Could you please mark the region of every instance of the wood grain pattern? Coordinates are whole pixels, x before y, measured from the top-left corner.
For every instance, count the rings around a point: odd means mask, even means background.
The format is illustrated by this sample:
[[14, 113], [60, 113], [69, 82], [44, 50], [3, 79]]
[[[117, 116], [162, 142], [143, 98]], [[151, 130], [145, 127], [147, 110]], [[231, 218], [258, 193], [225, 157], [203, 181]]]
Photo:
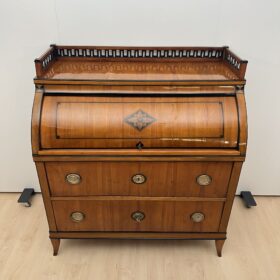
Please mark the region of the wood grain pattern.
[[50, 198], [50, 194], [49, 187], [48, 183], [47, 176], [44, 163], [40, 162], [35, 162], [40, 185], [41, 190], [45, 208], [46, 212], [46, 214], [49, 226], [49, 229], [53, 231], [56, 231], [57, 229], [56, 223], [52, 206]]
[[107, 232], [89, 231], [87, 232], [83, 231], [77, 232], [65, 231], [65, 232], [62, 231], [58, 232], [50, 232], [50, 238], [73, 239], [131, 239], [158, 239], [163, 240], [173, 239], [180, 240], [180, 239], [187, 240], [217, 240], [226, 238], [226, 233], [214, 232], [205, 233], [203, 232], [196, 233], [188, 232]]
[[223, 214], [221, 218], [221, 221], [219, 231], [224, 232], [226, 231], [229, 220], [230, 215], [234, 198], [236, 191], [240, 175], [243, 162], [236, 162], [233, 164], [233, 168], [232, 171], [228, 188], [227, 199], [227, 203], [224, 205]]
[[238, 108], [239, 120], [242, 125], [240, 126], [239, 139], [239, 148], [241, 155], [246, 155], [247, 144], [248, 138], [247, 140], [248, 135], [247, 118], [247, 116], [246, 103], [243, 89], [237, 89], [236, 97], [237, 99]]
[[217, 254], [220, 258], [222, 255], [222, 249], [225, 242], [225, 240], [215, 240], [216, 249], [217, 253]]
[[226, 198], [210, 197], [177, 197], [172, 196], [168, 197], [152, 196], [123, 196], [115, 195], [111, 196], [107, 195], [102, 196], [100, 195], [96, 196], [92, 195], [88, 195], [86, 196], [53, 196], [49, 199], [52, 201], [59, 201], [63, 200], [63, 201], [76, 199], [81, 201], [85, 201], [89, 200], [94, 201], [113, 201], [118, 200], [118, 201], [122, 200], [127, 201], [170, 201], [176, 202], [178, 201], [189, 202], [223, 202], [227, 201]]
[[88, 46], [60, 46], [52, 45], [48, 51], [38, 59], [35, 60], [37, 77], [48, 81], [55, 80], [81, 80], [91, 81], [98, 80], [104, 81], [113, 80], [139, 81], [150, 80], [154, 81], [158, 79], [161, 81], [166, 80], [175, 81], [181, 80], [186, 81], [191, 80], [218, 81], [227, 80], [231, 81], [238, 80], [244, 80], [247, 61], [242, 60], [226, 47], [108, 47], [104, 46], [100, 47]]
[[53, 248], [53, 256], [56, 256], [58, 254], [60, 243], [60, 239], [58, 238], [50, 238]]
[[[190, 149], [178, 149], [174, 148], [170, 149], [166, 148], [158, 149], [144, 149], [140, 150], [132, 149], [63, 149], [50, 149], [40, 150], [38, 153], [39, 156], [48, 156], [45, 159], [54, 157], [59, 158], [59, 156], [75, 156], [75, 160], [79, 156], [85, 156], [83, 160], [93, 160], [98, 156], [105, 161], [110, 156], [111, 158], [123, 156], [127, 157], [133, 160], [137, 157], [147, 161], [149, 159], [146, 157], [154, 157], [149, 160], [153, 160], [157, 157], [159, 159], [163, 157], [167, 159], [171, 157], [171, 156], [176, 157], [176, 160], [200, 160], [211, 160], [215, 161], [215, 158], [219, 157], [221, 161], [222, 159], [226, 160], [225, 155], [229, 159], [234, 161], [235, 160], [239, 161], [244, 160], [244, 156], [240, 156], [240, 151], [233, 149]], [[120, 158], [117, 160], [126, 160], [126, 158]], [[34, 157], [35, 161], [37, 159]]]
[[171, 80], [173, 81], [167, 80], [155, 80], [157, 81], [151, 80], [144, 80], [146, 81], [134, 80], [131, 81], [127, 80], [64, 80], [48, 79], [34, 78], [34, 84], [37, 85], [80, 85], [101, 86], [105, 85], [110, 86], [128, 86], [132, 85], [151, 86], [206, 86], [226, 86], [243, 85], [247, 84], [245, 80]]
[[[223, 205], [223, 202], [188, 202], [152, 201], [116, 201], [81, 201], [74, 199], [70, 201], [52, 201], [56, 220], [59, 231], [146, 231], [177, 232], [175, 231], [190, 232], [217, 232], [219, 227], [219, 223]], [[192, 222], [191, 215], [195, 212], [201, 212], [205, 214], [205, 220], [199, 223]], [[75, 222], [70, 218], [71, 213], [77, 211], [85, 214], [85, 219], [80, 222]], [[142, 212], [146, 215], [143, 221], [139, 222], [134, 221], [131, 216], [136, 211]]]
[[160, 85], [156, 86], [149, 86], [129, 85], [123, 86], [117, 85], [113, 86], [107, 85], [97, 85], [93, 86], [87, 85], [78, 85], [80, 84], [72, 85], [68, 84], [60, 85], [58, 84], [52, 85], [46, 84], [48, 85], [44, 85], [45, 92], [55, 94], [59, 92], [77, 95], [92, 94], [111, 94], [117, 96], [121, 93], [122, 94], [132, 95], [136, 96], [140, 93], [143, 95], [160, 94], [181, 95], [189, 94], [190, 95], [200, 95], [202, 94], [207, 95], [216, 94], [235, 95], [236, 90], [234, 86], [203, 86], [199, 85], [195, 86], [164, 86]]
[[31, 125], [32, 123], [31, 130], [31, 136], [32, 148], [32, 152], [33, 154], [37, 154], [40, 149], [40, 125], [41, 111], [43, 99], [43, 95], [44, 93], [42, 89], [36, 89], [34, 99], [32, 113], [32, 118]]
[[[117, 195], [156, 196], [171, 196], [194, 197], [216, 197], [220, 198], [226, 196], [232, 166], [232, 162], [211, 162], [207, 163], [193, 162], [90, 162], [59, 162], [48, 162], [46, 166], [50, 188], [52, 196], [76, 196], [99, 195]], [[207, 174], [213, 179], [209, 186], [201, 186], [196, 182], [198, 175]], [[70, 185], [65, 179], [67, 175], [72, 173], [79, 174], [81, 181], [78, 185]], [[133, 183], [132, 178], [135, 174], [142, 174], [146, 177], [146, 181], [142, 184], [137, 184]]]
[[[37, 75], [34, 80], [36, 87], [32, 118], [32, 151], [37, 170], [48, 220], [54, 256], [58, 253], [61, 238], [126, 238], [209, 239], [216, 240], [217, 255], [221, 256], [232, 205], [247, 147], [247, 122], [244, 90], [247, 61], [241, 59], [226, 47], [119, 47], [63, 46], [52, 45], [49, 50], [35, 61]], [[79, 173], [82, 181], [77, 185], [69, 184], [64, 180], [68, 173]], [[211, 175], [212, 180], [210, 185], [202, 187], [197, 184], [196, 177], [203, 174]], [[75, 222], [70, 218], [71, 212], [82, 211], [86, 218], [80, 222]], [[136, 174], [143, 174], [147, 180], [141, 185], [132, 183], [131, 179]], [[195, 212], [201, 212], [206, 216], [202, 222], [196, 223], [190, 217]], [[131, 218], [135, 211], [141, 211], [134, 218], [141, 218], [141, 212], [145, 215], [144, 220], [137, 222]], [[139, 141], [143, 146], [137, 148]]]
[[[238, 119], [235, 97], [214, 97], [204, 98], [200, 97], [176, 98], [128, 98], [84, 97], [62, 96], [45, 96], [43, 104], [41, 122], [41, 143], [43, 148], [136, 148], [136, 144], [140, 141], [148, 148], [185, 147], [191, 148], [196, 147], [225, 147], [232, 148], [237, 146], [238, 128]], [[154, 122], [140, 131], [126, 122], [126, 118], [138, 113], [140, 109], [156, 120]]]
[[227, 65], [220, 62], [190, 62], [186, 61], [176, 62], [132, 62], [125, 62], [92, 60], [88, 59], [87, 60], [75, 58], [77, 59], [62, 60], [55, 62], [42, 77], [46, 79], [75, 80], [144, 80], [160, 81], [173, 80], [238, 80], [237, 76]]

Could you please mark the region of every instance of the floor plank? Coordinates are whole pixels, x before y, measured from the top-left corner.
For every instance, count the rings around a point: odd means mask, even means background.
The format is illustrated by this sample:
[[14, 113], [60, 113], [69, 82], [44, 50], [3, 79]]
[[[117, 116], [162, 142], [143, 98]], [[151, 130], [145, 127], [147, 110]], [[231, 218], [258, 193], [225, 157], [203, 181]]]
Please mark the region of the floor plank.
[[190, 241], [98, 240], [62, 240], [58, 257], [53, 257], [51, 244], [48, 238], [48, 228], [41, 196], [38, 194], [33, 197], [32, 208], [27, 208], [17, 203], [19, 194], [0, 194], [0, 218], [1, 222], [0, 239], [0, 279], [10, 280], [33, 279], [47, 279], [56, 280], [67, 279], [130, 280], [164, 280], [199, 279], [208, 280], [251, 280], [276, 280], [280, 279], [280, 221], [279, 217], [280, 207], [280, 197], [256, 197], [258, 206], [248, 210], [243, 205], [240, 199], [236, 197], [228, 230], [228, 238], [224, 246], [222, 259], [216, 256], [214, 241]]

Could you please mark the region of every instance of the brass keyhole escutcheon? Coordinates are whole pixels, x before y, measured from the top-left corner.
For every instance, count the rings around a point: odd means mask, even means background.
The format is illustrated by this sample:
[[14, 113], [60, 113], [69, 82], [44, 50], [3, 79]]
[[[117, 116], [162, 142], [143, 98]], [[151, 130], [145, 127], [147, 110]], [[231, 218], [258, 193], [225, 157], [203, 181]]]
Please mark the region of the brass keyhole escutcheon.
[[196, 179], [197, 183], [201, 186], [206, 186], [211, 184], [212, 180], [212, 179], [209, 175], [205, 174], [201, 174], [203, 175], [199, 175]]
[[191, 219], [195, 222], [198, 223], [202, 222], [205, 218], [205, 215], [203, 213], [199, 212], [196, 212], [191, 215]]
[[136, 144], [136, 148], [139, 150], [143, 150], [142, 149], [144, 146], [145, 145], [141, 142], [139, 142]]
[[143, 174], [136, 174], [132, 176], [132, 182], [136, 184], [141, 184], [145, 183], [147, 179], [146, 178]]
[[81, 176], [79, 174], [73, 173], [71, 173], [67, 175], [65, 179], [66, 179], [66, 181], [70, 184], [79, 184], [81, 181]]
[[142, 222], [140, 221], [144, 220], [145, 216], [145, 214], [139, 211], [132, 213], [131, 217], [133, 217], [131, 218], [137, 222]]
[[85, 214], [81, 212], [72, 212], [70, 216], [73, 221], [76, 222], [80, 222], [84, 220], [85, 216]]

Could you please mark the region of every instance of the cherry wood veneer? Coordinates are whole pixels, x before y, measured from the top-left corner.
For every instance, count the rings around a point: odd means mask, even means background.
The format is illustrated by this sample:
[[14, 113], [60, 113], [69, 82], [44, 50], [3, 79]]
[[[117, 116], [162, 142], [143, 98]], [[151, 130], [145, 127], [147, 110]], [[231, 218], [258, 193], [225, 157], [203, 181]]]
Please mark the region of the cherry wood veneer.
[[[58, 231], [123, 231], [182, 232], [217, 232], [219, 228], [219, 224], [223, 206], [223, 202], [197, 202], [167, 201], [163, 200], [159, 201], [135, 200], [86, 200], [88, 201], [73, 199], [71, 200], [53, 201], [53, 205]], [[192, 221], [191, 216], [194, 212], [203, 212], [205, 215], [205, 220], [199, 224]], [[79, 211], [85, 214], [85, 219], [81, 222], [76, 222], [71, 220], [71, 212]], [[131, 215], [138, 210], [146, 216], [140, 223], [132, 219]]]
[[[187, 97], [183, 98], [155, 97], [130, 98], [126, 97], [102, 97], [52, 96], [45, 96], [43, 104], [41, 118], [41, 142], [42, 148], [134, 148], [140, 140], [146, 148], [185, 147], [194, 148], [224, 147], [233, 148], [237, 146], [238, 136], [238, 118], [236, 102], [234, 97]], [[139, 115], [150, 119], [151, 123], [145, 127], [138, 126], [136, 130], [128, 121], [133, 121]]]
[[[79, 196], [102, 195], [159, 196], [206, 197], [225, 197], [227, 192], [230, 175], [232, 168], [232, 162], [175, 162], [170, 161], [166, 162], [69, 162], [50, 162], [46, 163], [46, 169], [48, 176], [49, 185], [52, 196]], [[207, 186], [200, 186], [197, 182], [197, 177], [202, 174], [207, 174], [212, 177], [212, 182]], [[81, 183], [74, 185], [67, 183], [66, 175], [73, 173], [81, 175]], [[142, 174], [146, 177], [146, 181], [142, 184], [137, 184], [133, 183], [132, 178], [135, 174]]]
[[[247, 147], [247, 122], [244, 90], [247, 61], [242, 60], [226, 47], [118, 47], [62, 46], [52, 45], [41, 57], [35, 60], [36, 74], [34, 81], [36, 87], [32, 115], [32, 151], [39, 179], [49, 226], [54, 256], [58, 253], [60, 240], [64, 238], [119, 238], [210, 239], [215, 241], [218, 256], [221, 256], [233, 201]], [[141, 183], [135, 183], [134, 175]], [[203, 180], [197, 180], [201, 175]]]

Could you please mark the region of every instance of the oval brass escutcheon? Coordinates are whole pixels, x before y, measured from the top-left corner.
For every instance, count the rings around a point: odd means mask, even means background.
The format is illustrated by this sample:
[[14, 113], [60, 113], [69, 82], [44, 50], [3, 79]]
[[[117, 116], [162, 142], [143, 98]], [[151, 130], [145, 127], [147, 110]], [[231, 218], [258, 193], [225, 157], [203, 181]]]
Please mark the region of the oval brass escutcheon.
[[146, 178], [143, 174], [136, 174], [132, 176], [132, 182], [136, 184], [141, 184], [145, 183], [147, 179]]
[[85, 216], [85, 214], [81, 212], [72, 212], [70, 216], [73, 221], [76, 222], [80, 222], [84, 220]]
[[205, 215], [203, 213], [199, 212], [196, 212], [192, 214], [191, 217], [192, 220], [197, 223], [201, 222], [205, 219]]
[[70, 184], [79, 184], [81, 181], [81, 176], [79, 174], [71, 173], [66, 176], [66, 181]]
[[196, 179], [197, 183], [201, 186], [206, 186], [210, 184], [211, 184], [212, 180], [212, 179], [209, 175], [205, 174], [201, 174], [203, 175], [199, 175]]
[[145, 214], [141, 212], [137, 211], [137, 212], [132, 213], [131, 217], [133, 217], [131, 218], [137, 222], [140, 222], [145, 218]]

